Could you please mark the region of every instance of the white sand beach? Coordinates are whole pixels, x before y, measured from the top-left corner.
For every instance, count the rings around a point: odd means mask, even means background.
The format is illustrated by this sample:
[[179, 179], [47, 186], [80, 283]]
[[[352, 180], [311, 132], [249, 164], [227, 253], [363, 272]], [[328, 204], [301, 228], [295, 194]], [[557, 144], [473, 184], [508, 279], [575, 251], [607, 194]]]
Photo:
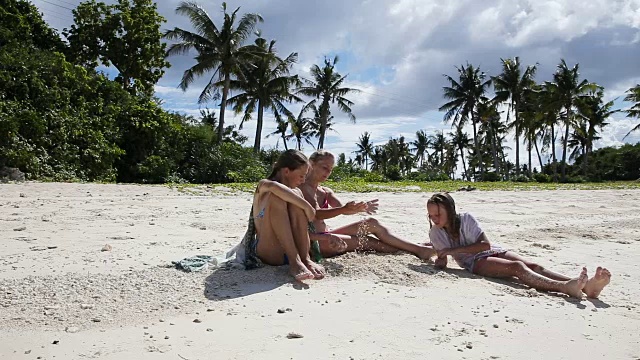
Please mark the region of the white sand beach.
[[[199, 254], [219, 255], [237, 243], [245, 231], [252, 194], [202, 187], [183, 192], [161, 186], [40, 183], [0, 184], [0, 359], [241, 359], [258, 357], [262, 359], [640, 359], [640, 268], [640, 190], [486, 191], [454, 192], [459, 211], [474, 213], [490, 240], [561, 273], [576, 277], [584, 265], [592, 276], [597, 266], [606, 266], [614, 276], [598, 300], [577, 300], [561, 295], [538, 292], [513, 282], [487, 279], [467, 273], [453, 264], [444, 272], [409, 255], [351, 254], [324, 261], [329, 277], [303, 286], [292, 283], [284, 267], [268, 267], [250, 271], [210, 269], [195, 273], [184, 273], [170, 266], [172, 261]], [[416, 242], [426, 242], [428, 227], [424, 205], [431, 193], [339, 193], [342, 200], [380, 198], [380, 210], [376, 218], [401, 237]], [[333, 227], [358, 220], [358, 215], [327, 220]], [[293, 332], [304, 337], [291, 339], [286, 336]]]

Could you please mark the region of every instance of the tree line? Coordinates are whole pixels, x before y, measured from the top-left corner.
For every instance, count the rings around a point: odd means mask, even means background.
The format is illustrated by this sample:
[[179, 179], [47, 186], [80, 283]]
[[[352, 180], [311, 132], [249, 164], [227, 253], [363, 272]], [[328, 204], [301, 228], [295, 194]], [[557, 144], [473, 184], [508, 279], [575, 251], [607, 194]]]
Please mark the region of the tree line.
[[[201, 183], [257, 180], [265, 175], [278, 151], [262, 149], [261, 143], [266, 111], [276, 120], [276, 131], [265, 136], [277, 136], [286, 146], [323, 148], [336, 111], [345, 113], [353, 123], [356, 119], [348, 96], [359, 90], [345, 86], [346, 77], [336, 70], [337, 57], [325, 59], [322, 64], [311, 66], [309, 79], [290, 74], [299, 54], [294, 52], [282, 58], [277, 52], [276, 41], [263, 37], [256, 27], [265, 20], [258, 14], [239, 14], [239, 7], [232, 11], [222, 4], [222, 22], [215, 22], [199, 4], [183, 1], [175, 11], [189, 19], [193, 30], [177, 28], [161, 31], [164, 20], [151, 0], [121, 0], [111, 6], [93, 0], [80, 3], [73, 11], [74, 23], [60, 35], [48, 26], [35, 6], [24, 0], [9, 0], [0, 5], [0, 165], [19, 168], [32, 179], [144, 182], [184, 181]], [[417, 140], [409, 145], [402, 139], [392, 139], [384, 147], [374, 147], [361, 140], [356, 158], [348, 163], [386, 178], [397, 170], [398, 176], [424, 173], [453, 175], [461, 162], [465, 179], [509, 179], [511, 172], [521, 175], [518, 155], [514, 166], [506, 160], [504, 139], [509, 131], [525, 138], [530, 157], [534, 148], [542, 165], [540, 153], [551, 149], [553, 162], [544, 166], [566, 179], [568, 159], [582, 163], [585, 176], [596, 158], [593, 142], [612, 111], [612, 103], [602, 103], [602, 88], [579, 78], [578, 66], [568, 67], [563, 60], [551, 83], [534, 83], [535, 66], [522, 70], [518, 58], [503, 60], [503, 74], [490, 78], [472, 65], [461, 66], [456, 77], [446, 77], [450, 85], [443, 89], [447, 102], [441, 108], [456, 130], [450, 134], [417, 132]], [[179, 87], [186, 91], [200, 76], [209, 80], [197, 99], [202, 108], [199, 118], [164, 110], [153, 89], [169, 66], [168, 57], [182, 54], [195, 54], [195, 64], [184, 71]], [[253, 147], [244, 146], [248, 139], [237, 131], [255, 116], [257, 124]], [[626, 100], [635, 103], [627, 115], [638, 118], [640, 91], [638, 86], [629, 90]], [[228, 108], [243, 117], [238, 129], [225, 123]], [[114, 68], [119, 74], [111, 79], [99, 70], [100, 65]], [[507, 123], [502, 123], [498, 110], [501, 103], [508, 104]], [[560, 140], [563, 145], [562, 161], [557, 160], [553, 145]], [[205, 107], [208, 103], [220, 101], [219, 116]], [[461, 128], [470, 123], [474, 132], [470, 137]], [[302, 109], [294, 114], [289, 108], [296, 103]], [[496, 93], [490, 99], [487, 92], [492, 84]], [[565, 136], [554, 135], [564, 125]], [[530, 174], [531, 160], [524, 173]]]

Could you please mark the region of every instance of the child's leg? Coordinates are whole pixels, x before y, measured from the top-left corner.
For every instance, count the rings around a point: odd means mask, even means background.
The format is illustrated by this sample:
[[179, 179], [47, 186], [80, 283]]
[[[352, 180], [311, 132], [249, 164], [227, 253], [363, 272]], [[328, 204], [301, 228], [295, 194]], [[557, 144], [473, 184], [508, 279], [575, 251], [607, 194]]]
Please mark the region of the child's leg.
[[291, 222], [291, 228], [293, 237], [301, 259], [309, 271], [311, 271], [316, 279], [322, 279], [325, 275], [324, 268], [312, 261], [309, 254], [311, 242], [309, 236], [307, 217], [302, 209], [294, 205], [287, 203], [289, 217]]
[[586, 269], [585, 268], [577, 278], [566, 281], [559, 281], [545, 277], [533, 271], [522, 262], [505, 259], [497, 257], [487, 257], [476, 261], [473, 272], [482, 276], [503, 278], [506, 277], [516, 277], [524, 284], [538, 290], [560, 292], [578, 298], [582, 298], [582, 291], [587, 281]]
[[528, 268], [541, 275], [550, 279], [561, 281], [567, 281], [572, 279], [561, 274], [554, 272], [543, 267], [536, 263], [526, 259], [515, 253], [510, 251], [508, 251], [498, 257], [514, 261], [519, 261], [525, 264]]
[[314, 278], [314, 275], [310, 272], [302, 261], [292, 231], [292, 225], [289, 215], [287, 203], [283, 200], [276, 196], [272, 196], [269, 201], [265, 211], [256, 251], [261, 260], [270, 265], [280, 265], [284, 264], [284, 255], [287, 255], [291, 275], [298, 280], [304, 280]]
[[[607, 268], [598, 267], [594, 276], [589, 279], [582, 291], [590, 298], [597, 298], [605, 286], [609, 284], [611, 276], [611, 274]], [[547, 269], [535, 263], [525, 259], [513, 252], [509, 251], [499, 257], [515, 261], [521, 261], [532, 270], [548, 278], [561, 281], [566, 281], [571, 280], [571, 278]]]
[[[355, 223], [333, 230], [332, 233], [350, 235], [353, 237], [361, 237], [361, 242], [366, 243], [365, 246], [369, 246], [371, 251], [388, 252], [394, 252], [400, 250], [409, 252], [417, 256], [422, 259], [427, 259], [433, 257], [436, 253], [433, 248], [420, 244], [413, 243], [399, 238], [390, 233], [388, 229], [380, 224], [375, 218], [368, 218], [365, 220]], [[378, 240], [386, 245], [377, 244], [364, 235], [371, 234], [376, 236]], [[396, 249], [395, 251], [391, 250]]]

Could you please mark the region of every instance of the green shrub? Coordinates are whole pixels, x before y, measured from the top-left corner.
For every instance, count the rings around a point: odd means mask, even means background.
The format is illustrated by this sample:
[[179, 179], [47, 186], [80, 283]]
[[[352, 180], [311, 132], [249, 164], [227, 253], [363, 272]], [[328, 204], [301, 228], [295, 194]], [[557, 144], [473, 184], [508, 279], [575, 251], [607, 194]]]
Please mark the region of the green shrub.
[[549, 175], [542, 173], [538, 173], [534, 175], [534, 179], [539, 183], [549, 183], [552, 181], [552, 177]]
[[486, 172], [483, 177], [483, 181], [491, 182], [495, 182], [503, 180], [500, 174], [496, 172]]
[[364, 175], [363, 180], [366, 182], [384, 182], [389, 181], [383, 175], [377, 172], [368, 172]]
[[402, 178], [399, 166], [395, 165], [390, 165], [392, 166], [388, 166], [386, 170], [385, 175], [389, 180], [394, 181], [400, 180]]

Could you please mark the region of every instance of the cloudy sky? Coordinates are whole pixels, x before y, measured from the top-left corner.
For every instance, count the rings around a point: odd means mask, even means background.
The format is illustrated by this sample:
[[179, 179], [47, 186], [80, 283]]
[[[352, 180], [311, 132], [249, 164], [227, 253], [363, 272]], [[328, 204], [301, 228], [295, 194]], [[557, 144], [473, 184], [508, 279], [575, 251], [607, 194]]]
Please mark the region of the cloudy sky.
[[[319, 1], [297, 0], [227, 1], [230, 10], [240, 6], [240, 12], [258, 12], [265, 20], [259, 27], [264, 38], [277, 39], [277, 48], [282, 57], [296, 51], [300, 58], [293, 71], [305, 77], [311, 64], [321, 64], [325, 56], [339, 55], [337, 70], [342, 74], [348, 74], [347, 86], [362, 89], [359, 94], [349, 96], [356, 104], [353, 109], [358, 120], [353, 124], [335, 109], [335, 132], [328, 133], [326, 148], [352, 157], [356, 141], [365, 130], [369, 132], [375, 144], [381, 144], [403, 134], [410, 142], [418, 129], [451, 131], [450, 125], [444, 124], [438, 107], [443, 104], [442, 87], [446, 85], [443, 74], [455, 75], [455, 66], [469, 63], [479, 67], [490, 76], [500, 72], [500, 59], [518, 56], [525, 65], [538, 63], [537, 82], [550, 80], [557, 64], [564, 58], [570, 66], [579, 62], [581, 76], [605, 87], [607, 99], [616, 99], [616, 108], [629, 107], [622, 99], [626, 90], [640, 82], [640, 0], [557, 0], [553, 1], [495, 0], [476, 1], [470, 0], [435, 1], [431, 0], [329, 0]], [[183, 92], [177, 88], [182, 73], [193, 64], [192, 57], [170, 57], [172, 66], [156, 86], [157, 95], [165, 100], [165, 108], [198, 115], [197, 97], [207, 79], [195, 83], [190, 90]], [[71, 10], [80, 0], [32, 0], [42, 11], [46, 20], [58, 30], [72, 24]], [[625, 118], [625, 114], [615, 114], [597, 146], [621, 145], [623, 136], [640, 120]], [[174, 13], [179, 0], [164, 0], [158, 3], [158, 10], [167, 20], [162, 29], [177, 27], [192, 30], [186, 18]], [[201, 1], [213, 19], [221, 19], [221, 1]], [[246, 124], [244, 131], [252, 145], [255, 134], [255, 120]], [[262, 136], [275, 131], [273, 118], [268, 116]], [[640, 142], [640, 132], [635, 132], [624, 140], [629, 143]], [[262, 141], [264, 146], [275, 146], [277, 138], [273, 136]], [[304, 152], [309, 153], [313, 150], [307, 145]], [[300, 106], [291, 106], [294, 112]]]

